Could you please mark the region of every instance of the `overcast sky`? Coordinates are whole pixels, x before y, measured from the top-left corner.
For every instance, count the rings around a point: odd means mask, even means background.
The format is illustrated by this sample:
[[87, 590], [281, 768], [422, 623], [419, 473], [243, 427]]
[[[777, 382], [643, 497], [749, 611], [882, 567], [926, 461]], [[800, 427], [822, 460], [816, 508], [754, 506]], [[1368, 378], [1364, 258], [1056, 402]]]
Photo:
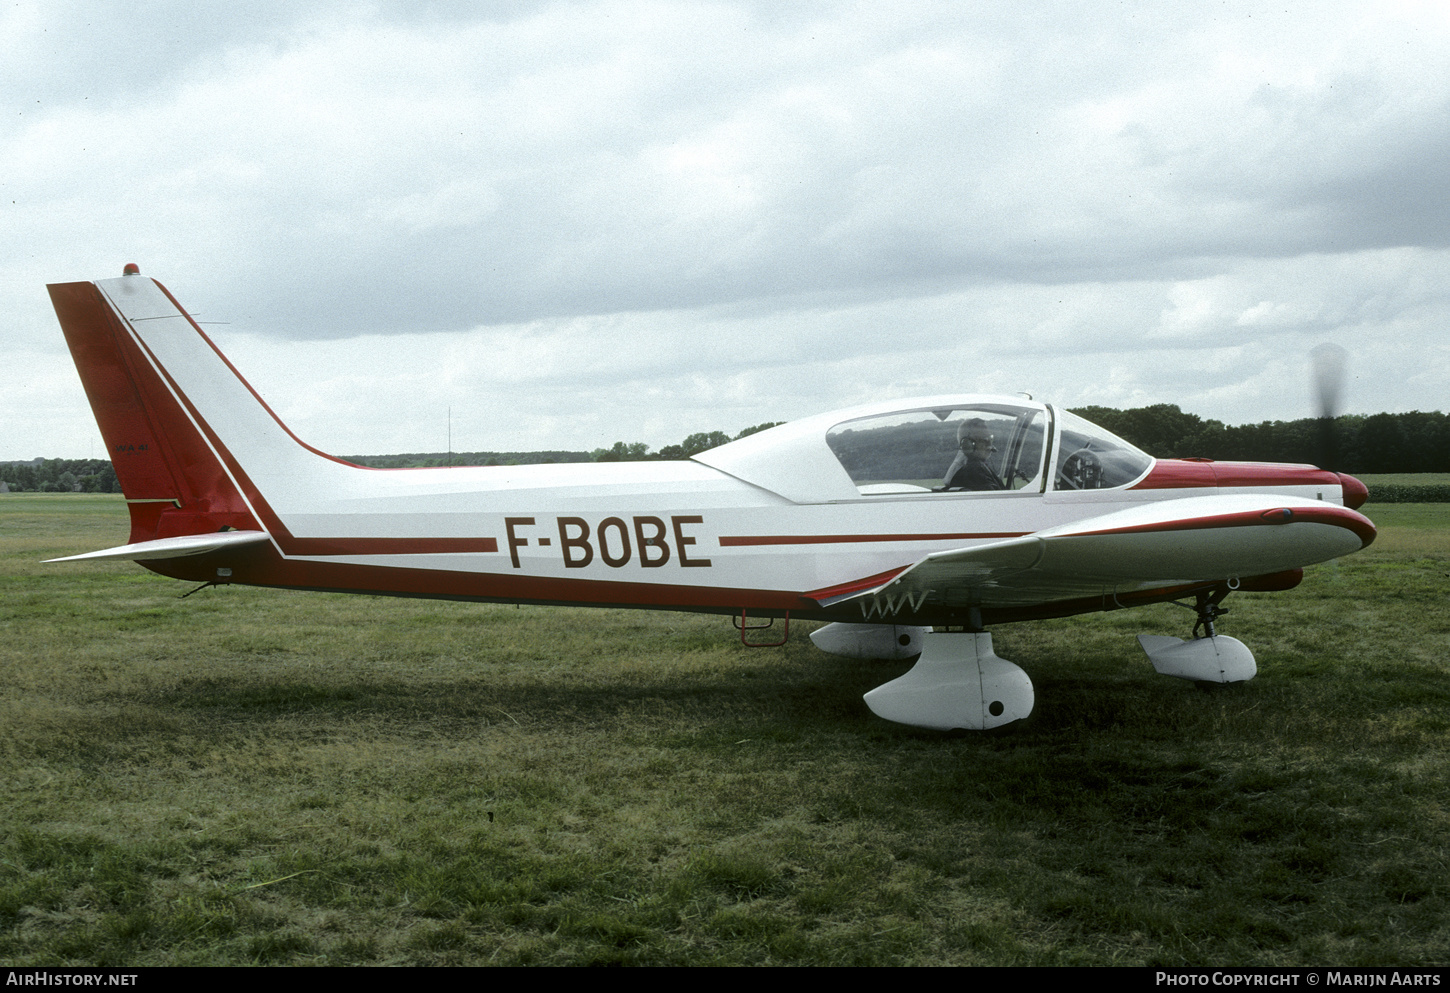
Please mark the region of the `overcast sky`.
[[43, 284], [111, 276], [132, 260], [173, 292], [300, 438], [338, 455], [444, 450], [451, 406], [453, 450], [593, 449], [624, 439], [662, 447], [698, 430], [737, 430], [881, 398], [945, 392], [1026, 392], [1049, 402], [1127, 407], [1166, 402], [1231, 423], [1312, 416], [1307, 354], [1324, 341], [1349, 350], [1348, 412], [1446, 409], [1450, 379], [1450, 3], [645, 3], [79, 2], [6, 0], [0, 6], [0, 338], [4, 351], [0, 459], [105, 456]]

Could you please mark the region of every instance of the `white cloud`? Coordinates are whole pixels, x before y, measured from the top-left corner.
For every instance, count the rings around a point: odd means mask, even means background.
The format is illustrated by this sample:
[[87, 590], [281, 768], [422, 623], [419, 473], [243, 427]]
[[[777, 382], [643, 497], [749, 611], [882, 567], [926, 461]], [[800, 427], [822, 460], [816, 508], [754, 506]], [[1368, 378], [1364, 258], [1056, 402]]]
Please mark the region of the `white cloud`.
[[[287, 402], [302, 435], [347, 452], [418, 446], [454, 395], [474, 419], [478, 447], [593, 447], [625, 437], [662, 445], [695, 430], [739, 427], [884, 395], [959, 389], [1024, 389], [1073, 403], [1171, 402], [1226, 421], [1298, 416], [1301, 355], [1321, 339], [1364, 350], [1349, 397], [1356, 409], [1442, 408], [1450, 145], [1450, 22], [1439, 4], [1119, 6], [1110, 14], [1072, 4], [981, 6], [620, 2], [546, 5], [397, 4], [251, 5], [242, 13], [166, 3], [106, 7], [17, 4], [0, 14], [0, 100], [13, 124], [0, 138], [0, 236], [18, 249], [0, 280], [8, 351], [26, 354], [29, 387], [0, 401], [7, 422], [30, 425], [0, 458], [74, 453], [88, 416], [57, 378], [58, 336], [39, 290], [45, 281], [106, 276], [135, 259], [207, 319], [230, 321], [233, 338]], [[287, 370], [333, 369], [309, 385]], [[357, 396], [395, 398], [353, 408]]]

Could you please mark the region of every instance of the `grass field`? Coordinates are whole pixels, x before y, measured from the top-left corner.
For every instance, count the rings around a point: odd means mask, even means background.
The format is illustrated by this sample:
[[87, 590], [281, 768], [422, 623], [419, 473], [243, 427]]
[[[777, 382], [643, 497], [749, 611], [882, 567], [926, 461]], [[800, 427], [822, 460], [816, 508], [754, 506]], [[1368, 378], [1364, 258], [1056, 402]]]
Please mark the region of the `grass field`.
[[888, 724], [870, 715], [859, 696], [908, 666], [843, 660], [816, 652], [799, 624], [782, 650], [742, 649], [724, 618], [480, 605], [224, 588], [177, 599], [187, 588], [128, 564], [40, 565], [37, 560], [124, 542], [124, 507], [116, 497], [0, 495], [0, 962], [22, 964], [768, 964], [1445, 964], [1450, 945], [1450, 504], [1370, 507], [1382, 534], [1369, 551], [1315, 570], [1291, 593], [1234, 595], [1220, 630], [1248, 642], [1260, 660], [1256, 681], [1209, 692], [1154, 674], [1131, 636], [1142, 631], [1186, 636], [1194, 615], [1171, 606], [998, 628], [996, 649], [1031, 673], [1038, 693], [1034, 716], [997, 732], [943, 735]]
[[1450, 473], [1393, 473], [1391, 474], [1361, 474], [1357, 477], [1371, 488], [1377, 485], [1450, 485]]

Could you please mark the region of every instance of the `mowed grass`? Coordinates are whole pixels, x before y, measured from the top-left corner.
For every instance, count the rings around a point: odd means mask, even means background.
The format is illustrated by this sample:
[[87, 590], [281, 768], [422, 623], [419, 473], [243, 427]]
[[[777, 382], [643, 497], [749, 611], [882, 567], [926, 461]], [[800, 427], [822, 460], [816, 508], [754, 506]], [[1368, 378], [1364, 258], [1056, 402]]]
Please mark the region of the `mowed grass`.
[[1390, 473], [1386, 474], [1359, 474], [1358, 478], [1372, 489], [1375, 485], [1445, 485], [1450, 484], [1450, 473]]
[[1155, 674], [1131, 637], [1140, 631], [1186, 636], [1194, 615], [1171, 605], [997, 629], [997, 650], [1032, 674], [1038, 703], [1031, 719], [995, 732], [942, 735], [893, 725], [869, 715], [859, 695], [907, 668], [819, 654], [796, 624], [784, 649], [746, 650], [723, 617], [481, 605], [225, 588], [178, 599], [187, 587], [128, 564], [39, 565], [38, 559], [123, 543], [126, 511], [115, 497], [0, 495], [0, 962], [23, 964], [1442, 964], [1450, 959], [1450, 504], [1371, 507], [1382, 534], [1369, 551], [1312, 571], [1294, 592], [1234, 595], [1220, 628], [1256, 650], [1261, 675], [1249, 684], [1209, 691]]

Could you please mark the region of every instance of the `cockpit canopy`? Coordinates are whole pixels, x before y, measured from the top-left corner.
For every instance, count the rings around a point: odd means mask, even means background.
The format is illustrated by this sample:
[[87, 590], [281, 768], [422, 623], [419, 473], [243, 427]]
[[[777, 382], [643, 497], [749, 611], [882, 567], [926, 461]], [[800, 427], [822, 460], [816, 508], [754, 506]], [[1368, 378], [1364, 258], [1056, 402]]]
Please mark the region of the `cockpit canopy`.
[[827, 443], [862, 495], [964, 491], [1040, 490], [1047, 421], [1046, 410], [998, 404], [976, 404], [965, 406], [896, 412], [853, 419], [831, 427], [826, 434]]
[[1150, 469], [1154, 459], [1103, 429], [1071, 413], [1036, 402], [1001, 397], [957, 396], [881, 403], [792, 422], [697, 455], [696, 459], [798, 503], [969, 493], [1027, 494], [1120, 487], [1135, 481]]
[[1152, 457], [1100, 427], [1066, 410], [1054, 409], [1060, 435], [1058, 444], [1054, 487], [1060, 490], [1103, 489], [1124, 486], [1135, 481], [1150, 469], [1154, 461]]

